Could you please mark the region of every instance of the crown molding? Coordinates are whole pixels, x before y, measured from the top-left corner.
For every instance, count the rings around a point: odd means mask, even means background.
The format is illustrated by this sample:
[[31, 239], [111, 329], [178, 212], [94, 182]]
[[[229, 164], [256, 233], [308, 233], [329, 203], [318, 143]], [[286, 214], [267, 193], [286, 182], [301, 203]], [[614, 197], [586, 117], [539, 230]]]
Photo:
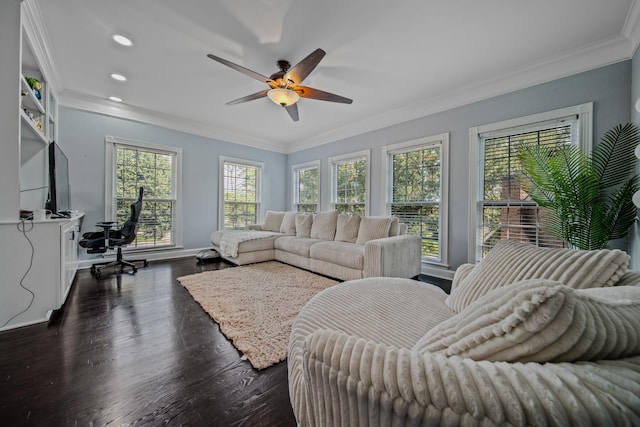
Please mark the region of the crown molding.
[[627, 15], [623, 28], [622, 35], [628, 39], [632, 42], [633, 46], [632, 51], [633, 49], [632, 57], [635, 52], [640, 42], [640, 3], [636, 0], [632, 0], [632, 4]]
[[113, 117], [121, 118], [152, 125], [209, 138], [285, 154], [284, 146], [265, 140], [228, 132], [204, 123], [133, 106], [104, 99], [69, 90], [66, 90], [59, 94], [59, 105], [71, 108], [93, 112]]
[[560, 55], [513, 72], [451, 90], [446, 90], [418, 102], [365, 119], [318, 135], [303, 142], [286, 145], [288, 153], [299, 151], [406, 122], [522, 89], [584, 72], [630, 59], [633, 55], [636, 44], [623, 35], [612, 39], [587, 46], [564, 55]]

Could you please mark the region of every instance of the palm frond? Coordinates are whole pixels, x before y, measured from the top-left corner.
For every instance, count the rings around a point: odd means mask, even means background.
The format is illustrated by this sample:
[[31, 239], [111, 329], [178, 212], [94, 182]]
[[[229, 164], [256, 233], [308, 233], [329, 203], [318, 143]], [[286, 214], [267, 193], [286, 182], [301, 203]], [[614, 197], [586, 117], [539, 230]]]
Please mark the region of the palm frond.
[[635, 166], [635, 162], [629, 160], [633, 158], [635, 148], [640, 142], [640, 129], [635, 125], [631, 123], [624, 125], [618, 125], [608, 131], [603, 137], [598, 145], [593, 149], [592, 158], [592, 162], [603, 189], [619, 185], [627, 179], [634, 172]]
[[625, 184], [609, 197], [609, 201], [607, 204], [609, 208], [603, 221], [603, 226], [606, 227], [611, 239], [617, 239], [625, 237], [628, 230], [635, 221], [638, 213], [638, 209], [633, 203], [632, 198], [634, 193], [640, 188], [638, 176], [634, 176], [625, 183]]

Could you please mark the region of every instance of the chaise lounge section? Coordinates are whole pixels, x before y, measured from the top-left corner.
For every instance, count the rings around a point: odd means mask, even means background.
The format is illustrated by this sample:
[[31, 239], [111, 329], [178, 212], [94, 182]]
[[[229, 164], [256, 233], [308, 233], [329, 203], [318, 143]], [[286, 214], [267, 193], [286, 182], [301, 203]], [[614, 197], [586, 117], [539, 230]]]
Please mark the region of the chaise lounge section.
[[407, 233], [407, 226], [394, 217], [373, 217], [338, 214], [337, 210], [311, 214], [267, 211], [263, 224], [250, 225], [247, 230], [228, 230], [214, 231], [211, 236], [212, 244], [224, 259], [238, 265], [275, 260], [341, 280], [350, 280], [369, 277], [391, 277], [412, 278], [421, 273], [421, 238]]

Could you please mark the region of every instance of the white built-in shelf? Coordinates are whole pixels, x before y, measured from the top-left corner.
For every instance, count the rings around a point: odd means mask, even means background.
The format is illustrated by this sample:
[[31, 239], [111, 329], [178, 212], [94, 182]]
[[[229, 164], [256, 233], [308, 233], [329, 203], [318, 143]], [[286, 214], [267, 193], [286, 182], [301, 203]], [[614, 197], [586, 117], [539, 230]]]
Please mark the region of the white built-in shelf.
[[34, 121], [22, 110], [20, 110], [20, 115], [22, 124], [21, 133], [21, 137], [25, 140], [38, 142], [46, 145], [48, 142], [45, 136], [44, 132], [37, 128]]
[[[25, 79], [24, 75], [21, 75], [21, 82], [22, 90], [21, 94], [25, 94], [22, 97], [22, 107], [38, 115], [45, 115], [45, 110], [43, 106], [42, 101], [36, 98], [35, 94]], [[41, 91], [41, 98], [44, 91], [44, 87]]]

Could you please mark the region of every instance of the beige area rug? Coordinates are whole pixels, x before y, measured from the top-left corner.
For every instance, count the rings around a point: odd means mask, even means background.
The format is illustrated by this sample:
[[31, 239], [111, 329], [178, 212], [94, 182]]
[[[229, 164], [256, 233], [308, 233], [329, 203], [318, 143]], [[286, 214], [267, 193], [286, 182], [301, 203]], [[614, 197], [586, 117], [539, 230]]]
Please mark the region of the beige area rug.
[[339, 282], [275, 261], [261, 263], [199, 273], [178, 278], [179, 282], [190, 292], [194, 299], [220, 326], [221, 331], [248, 359], [255, 369], [264, 369], [287, 358], [288, 341], [293, 322], [302, 307], [317, 293]]

